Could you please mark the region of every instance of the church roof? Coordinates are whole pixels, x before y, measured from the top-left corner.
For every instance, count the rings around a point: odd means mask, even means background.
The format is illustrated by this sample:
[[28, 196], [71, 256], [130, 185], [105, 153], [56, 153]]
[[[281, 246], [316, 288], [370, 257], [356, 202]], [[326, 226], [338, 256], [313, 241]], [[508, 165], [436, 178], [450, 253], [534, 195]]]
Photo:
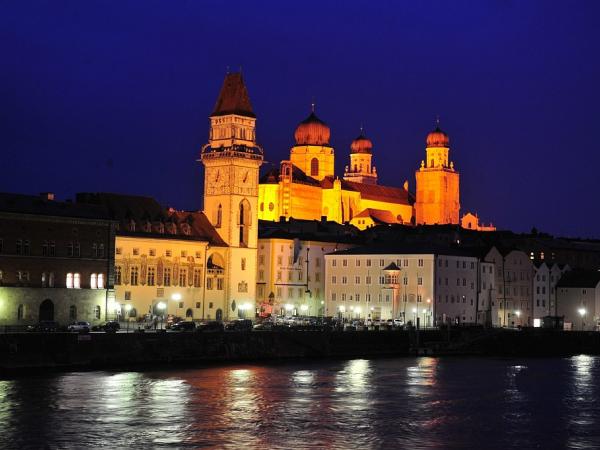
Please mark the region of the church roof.
[[[414, 204], [414, 198], [409, 192], [402, 188], [378, 185], [373, 185], [349, 181], [341, 180], [341, 186], [342, 190], [360, 192], [361, 196], [363, 199], [380, 201], [390, 203], [410, 205]], [[330, 177], [326, 177], [321, 183], [323, 188], [332, 188], [334, 179]]]
[[358, 214], [353, 218], [360, 218], [367, 217], [371, 218], [374, 222], [382, 224], [394, 224], [398, 222], [395, 218], [390, 211], [383, 210], [370, 208], [367, 208]]
[[248, 117], [256, 117], [254, 113], [244, 81], [241, 73], [228, 73], [225, 78], [218, 98], [211, 116], [219, 116], [231, 114], [235, 114]]
[[93, 205], [78, 202], [51, 200], [47, 197], [8, 193], [0, 193], [0, 212], [40, 215], [48, 216], [107, 220], [111, 218], [106, 208], [100, 205]]
[[[301, 169], [294, 165], [292, 165], [292, 183], [296, 183], [305, 184], [316, 186], [320, 186], [320, 182], [317, 180], [305, 174]], [[280, 168], [273, 168], [267, 172], [260, 178], [259, 183], [262, 184], [275, 184], [279, 183]]]

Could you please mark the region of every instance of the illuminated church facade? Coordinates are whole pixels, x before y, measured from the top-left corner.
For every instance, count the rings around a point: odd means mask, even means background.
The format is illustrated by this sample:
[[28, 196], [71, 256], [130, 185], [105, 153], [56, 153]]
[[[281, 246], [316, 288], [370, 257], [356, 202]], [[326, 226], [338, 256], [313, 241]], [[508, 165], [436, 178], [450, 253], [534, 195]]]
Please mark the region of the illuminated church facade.
[[335, 151], [330, 142], [331, 131], [327, 124], [317, 117], [313, 107], [311, 114], [298, 125], [294, 133], [295, 145], [291, 148], [289, 159], [282, 161], [278, 167], [269, 171], [259, 180], [258, 217], [263, 220], [298, 219], [318, 220], [323, 218], [340, 223], [349, 223], [361, 229], [380, 224], [458, 224], [460, 207], [459, 192], [459, 175], [449, 157], [449, 137], [438, 126], [426, 138], [426, 158], [416, 172], [416, 196], [409, 192], [409, 184], [406, 180], [402, 187], [386, 186], [378, 184], [378, 172], [374, 164], [373, 142], [362, 133], [351, 142], [349, 160], [341, 178], [334, 174]]

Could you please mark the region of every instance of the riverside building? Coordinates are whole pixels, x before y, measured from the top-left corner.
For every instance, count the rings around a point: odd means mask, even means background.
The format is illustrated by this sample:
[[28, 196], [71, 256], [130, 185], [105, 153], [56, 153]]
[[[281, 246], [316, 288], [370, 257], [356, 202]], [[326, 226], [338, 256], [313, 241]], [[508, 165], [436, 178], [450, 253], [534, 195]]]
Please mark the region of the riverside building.
[[1, 193], [0, 198], [0, 325], [10, 325], [23, 326], [41, 321], [57, 321], [63, 324], [78, 320], [96, 323], [106, 319], [108, 306], [114, 297], [113, 284], [115, 222], [111, 221], [106, 210], [101, 206], [59, 201], [51, 194], [36, 196]]
[[[353, 248], [325, 255], [326, 266], [326, 314], [348, 319], [400, 319], [403, 323], [419, 321], [422, 327], [445, 323], [457, 324], [476, 323], [478, 316], [478, 299], [488, 295], [493, 286], [489, 284], [483, 290], [478, 274], [482, 266], [476, 254], [467, 250], [419, 245], [380, 245]], [[491, 264], [483, 264], [487, 268]]]

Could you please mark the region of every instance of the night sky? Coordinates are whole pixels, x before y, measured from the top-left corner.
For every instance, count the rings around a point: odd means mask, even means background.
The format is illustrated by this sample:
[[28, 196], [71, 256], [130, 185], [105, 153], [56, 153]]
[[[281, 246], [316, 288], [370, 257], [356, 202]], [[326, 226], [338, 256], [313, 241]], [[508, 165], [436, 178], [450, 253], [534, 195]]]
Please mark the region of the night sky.
[[400, 185], [407, 178], [414, 193], [414, 173], [424, 156], [424, 141], [437, 115], [451, 140], [451, 157], [461, 174], [461, 212], [474, 211], [500, 228], [527, 231], [534, 227], [558, 235], [600, 237], [599, 178], [600, 158], [600, 40], [598, 28], [600, 1], [327, 1], [219, 2], [197, 1], [0, 1], [0, 145], [2, 161], [1, 191], [26, 193], [53, 192], [62, 200], [84, 190], [148, 195], [180, 210], [201, 208], [203, 180], [197, 154], [208, 137], [208, 120], [228, 65], [233, 71], [242, 68], [258, 121], [258, 141], [265, 148], [267, 162], [275, 163], [288, 156], [296, 124], [308, 115], [312, 96], [316, 101], [317, 115], [331, 126], [338, 175], [347, 163], [350, 141], [358, 135], [361, 122], [374, 144], [374, 163], [379, 168], [380, 184]]

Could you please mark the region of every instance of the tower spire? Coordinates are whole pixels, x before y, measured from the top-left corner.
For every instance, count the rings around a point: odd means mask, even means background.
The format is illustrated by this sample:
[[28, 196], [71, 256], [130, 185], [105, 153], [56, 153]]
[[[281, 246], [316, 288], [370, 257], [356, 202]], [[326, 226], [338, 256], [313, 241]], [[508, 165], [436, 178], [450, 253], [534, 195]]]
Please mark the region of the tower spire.
[[436, 123], [436, 129], [440, 129], [440, 117], [438, 113], [436, 116], [435, 125]]
[[314, 95], [311, 100], [311, 112], [314, 113], [315, 113], [315, 109], [316, 103], [315, 105], [315, 100]]

